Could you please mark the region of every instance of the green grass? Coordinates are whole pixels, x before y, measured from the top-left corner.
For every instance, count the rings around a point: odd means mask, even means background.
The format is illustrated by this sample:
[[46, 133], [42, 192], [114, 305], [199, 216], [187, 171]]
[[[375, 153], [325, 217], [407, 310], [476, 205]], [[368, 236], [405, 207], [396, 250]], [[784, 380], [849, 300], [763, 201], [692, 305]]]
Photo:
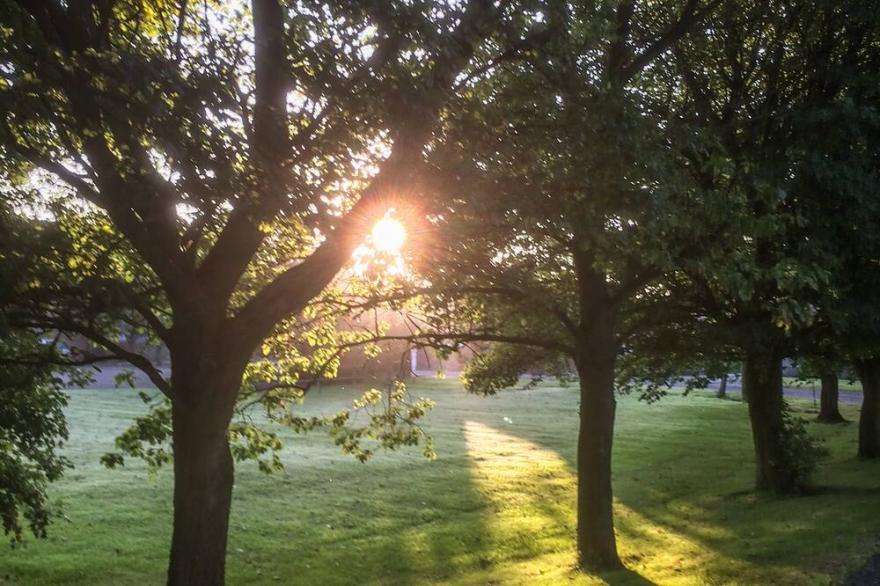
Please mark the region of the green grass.
[[[840, 577], [876, 549], [880, 528], [880, 464], [855, 460], [856, 425], [809, 427], [824, 439], [832, 455], [821, 467], [814, 495], [774, 500], [751, 492], [753, 471], [746, 413], [742, 403], [702, 395], [670, 396], [651, 406], [628, 397], [620, 399], [615, 454], [616, 519], [620, 551], [630, 571], [591, 577], [574, 571], [574, 463], [578, 396], [573, 388], [544, 387], [529, 391], [507, 391], [491, 399], [466, 395], [453, 381], [427, 381], [415, 386], [414, 393], [433, 397], [439, 404], [427, 423], [440, 457], [427, 462], [414, 450], [380, 455], [366, 465], [347, 459], [321, 434], [287, 437], [284, 472], [266, 477], [251, 463], [238, 466], [228, 556], [228, 584], [561, 584], [825, 584]], [[163, 581], [171, 518], [170, 469], [152, 479], [140, 464], [113, 471], [100, 468], [98, 456], [112, 448], [112, 439], [143, 406], [132, 391], [73, 391], [69, 412], [72, 431], [68, 452], [77, 465], [52, 491], [68, 515], [52, 527], [48, 541], [32, 540], [18, 549], [0, 548], [0, 584], [159, 584]], [[306, 412], [332, 412], [355, 396], [351, 388], [323, 390], [306, 399]], [[855, 420], [854, 407], [843, 406], [846, 417]]]
[[[808, 390], [813, 389], [818, 392], [821, 387], [821, 383], [819, 379], [815, 378], [809, 378], [803, 379], [796, 377], [783, 377], [783, 383], [786, 387], [803, 388]], [[842, 377], [839, 381], [839, 390], [850, 392], [862, 392], [862, 388], [861, 383], [857, 380], [850, 380]]]

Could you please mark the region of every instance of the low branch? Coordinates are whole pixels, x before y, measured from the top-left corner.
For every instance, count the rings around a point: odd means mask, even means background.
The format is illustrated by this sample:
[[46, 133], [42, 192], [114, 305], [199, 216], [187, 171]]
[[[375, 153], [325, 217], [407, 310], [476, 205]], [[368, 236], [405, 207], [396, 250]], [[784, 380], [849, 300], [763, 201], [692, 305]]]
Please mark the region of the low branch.
[[624, 67], [620, 77], [624, 81], [630, 79], [663, 53], [670, 49], [683, 37], [688, 33], [717, 7], [721, 4], [723, 0], [714, 0], [708, 3], [701, 12], [697, 10], [699, 0], [688, 0], [679, 18], [657, 40], [636, 56]]
[[509, 335], [487, 332], [436, 332], [432, 333], [420, 333], [409, 335], [380, 335], [357, 341], [341, 344], [340, 347], [349, 348], [367, 344], [388, 341], [406, 341], [421, 346], [437, 347], [454, 351], [459, 343], [481, 341], [507, 343], [541, 348], [570, 355], [575, 353], [574, 347], [555, 340], [544, 339], [534, 336], [523, 336]]
[[[172, 398], [173, 392], [169, 381], [164, 378], [160, 370], [156, 368], [149, 359], [138, 353], [127, 350], [91, 327], [59, 319], [45, 318], [39, 319], [25, 317], [18, 319], [14, 316], [9, 316], [8, 325], [20, 328], [42, 328], [80, 334], [107, 350], [117, 359], [127, 362], [144, 373], [157, 388], [167, 397]], [[101, 358], [102, 362], [112, 358]]]

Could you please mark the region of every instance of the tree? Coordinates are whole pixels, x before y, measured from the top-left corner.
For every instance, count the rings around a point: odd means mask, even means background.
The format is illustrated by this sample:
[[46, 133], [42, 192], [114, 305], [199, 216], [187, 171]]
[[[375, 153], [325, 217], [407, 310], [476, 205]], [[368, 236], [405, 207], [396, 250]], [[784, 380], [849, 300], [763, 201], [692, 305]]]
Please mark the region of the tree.
[[[13, 329], [0, 317], [0, 438], [0, 516], [5, 534], [10, 536], [13, 544], [23, 540], [24, 521], [36, 537], [46, 537], [48, 524], [57, 513], [48, 502], [47, 489], [50, 483], [60, 478], [71, 463], [57, 452], [67, 438], [67, 426], [63, 411], [68, 401], [63, 389], [66, 381], [83, 382], [82, 373], [64, 368], [67, 360], [60, 350], [61, 333], [53, 332], [50, 337], [42, 338], [36, 333]], [[21, 259], [10, 253], [9, 240], [16, 231], [16, 223], [5, 199], [0, 206], [0, 307], [15, 295], [13, 284], [21, 267]]]
[[726, 371], [722, 376], [719, 382], [719, 387], [716, 394], [717, 398], [727, 398], [727, 386], [729, 375]]
[[837, 372], [830, 370], [825, 370], [820, 377], [821, 384], [820, 393], [820, 410], [816, 420], [821, 423], [841, 423], [845, 421], [839, 410], [839, 381]]
[[674, 143], [695, 138], [668, 114], [676, 97], [663, 56], [718, 3], [681, 2], [658, 15], [648, 3], [624, 2], [596, 5], [538, 2], [523, 18], [546, 21], [552, 39], [464, 90], [443, 126], [443, 139], [432, 152], [433, 180], [444, 194], [431, 204], [417, 289], [428, 317], [414, 337], [450, 350], [475, 340], [493, 342], [469, 364], [464, 382], [470, 391], [490, 393], [511, 385], [530, 367], [574, 365], [580, 388], [580, 428], [578, 440], [577, 546], [580, 566], [594, 571], [620, 567], [613, 527], [611, 463], [614, 424], [616, 363], [622, 348], [637, 331], [625, 332], [619, 317], [623, 307], [639, 296], [658, 294], [657, 279], [675, 267], [676, 259], [695, 252], [711, 232], [711, 202], [700, 200]]
[[[835, 344], [834, 350], [827, 347], [822, 355], [818, 353], [819, 348], [814, 345], [812, 349], [814, 353], [799, 361], [799, 378], [803, 380], [819, 377], [820, 383], [820, 399], [819, 412], [816, 419], [817, 423], [832, 424], [843, 423], [845, 420], [839, 410], [839, 359], [835, 360], [833, 351], [838, 349], [839, 345]], [[832, 340], [814, 335], [806, 338], [813, 337], [819, 341]]]
[[864, 71], [844, 101], [826, 112], [823, 118], [835, 130], [826, 137], [827, 150], [813, 162], [814, 183], [818, 192], [824, 194], [823, 205], [817, 212], [823, 227], [833, 239], [835, 254], [841, 260], [834, 278], [835, 288], [823, 301], [822, 308], [828, 315], [822, 343], [833, 347], [838, 360], [849, 358], [862, 384], [863, 398], [859, 422], [858, 456], [865, 458], [880, 458], [880, 354], [880, 324], [878, 318], [880, 274], [876, 260], [880, 255], [880, 200], [878, 196], [877, 169], [880, 140], [875, 84], [871, 82], [880, 68], [880, 54], [876, 49], [866, 55], [872, 66]]
[[863, 400], [859, 423], [859, 433], [858, 454], [860, 458], [873, 459], [880, 457], [880, 414], [880, 375], [876, 357], [858, 359], [856, 363], [863, 389]]
[[[483, 39], [512, 9], [475, 0], [456, 10], [443, 3], [396, 3], [300, 2], [288, 8], [273, 0], [254, 0], [249, 10], [241, 4], [49, 1], [5, 3], [2, 13], [0, 100], [6, 115], [0, 129], [5, 197], [21, 199], [18, 213], [46, 222], [34, 231], [63, 233], [64, 249], [36, 240], [47, 247], [16, 280], [3, 311], [8, 326], [33, 331], [60, 331], [87, 337], [107, 353], [82, 361], [122, 358], [146, 372], [170, 402], [154, 411], [151, 425], [135, 425], [135, 435], [122, 437], [122, 447], [160, 463], [171, 458], [165, 450], [138, 451], [138, 441], [173, 437], [174, 521], [168, 576], [169, 584], [222, 584], [233, 474], [235, 429], [229, 428], [256, 350], [268, 356], [292, 336], [290, 326], [333, 279], [376, 218], [405, 193], [455, 81], [473, 59], [486, 59]], [[127, 351], [113, 340], [120, 322], [129, 322], [168, 347], [171, 360], [170, 378], [142, 356]], [[273, 393], [262, 393], [262, 399], [278, 407], [297, 390], [295, 374]], [[33, 238], [16, 240], [21, 258], [29, 258]], [[304, 368], [292, 359], [288, 369]]]
[[758, 3], [733, 4], [714, 14], [708, 25], [711, 33], [679, 46], [676, 55], [690, 100], [690, 114], [718, 134], [719, 147], [712, 156], [727, 158], [730, 164], [706, 181], [723, 183], [729, 187], [732, 221], [725, 238], [731, 247], [717, 270], [698, 279], [715, 310], [738, 336], [744, 362], [743, 386], [747, 391], [757, 463], [757, 487], [779, 493], [795, 492], [804, 485], [809, 468], [796, 458], [810, 451], [800, 442], [807, 437], [786, 410], [782, 392], [781, 359], [792, 352], [798, 329], [809, 326], [838, 266], [830, 237], [813, 229], [808, 220], [821, 199], [811, 184], [810, 164], [815, 154], [826, 152], [814, 125], [825, 110], [845, 99], [854, 81], [872, 68], [866, 59], [877, 31], [864, 6], [854, 3], [844, 8], [838, 3]]
[[813, 239], [822, 240], [834, 262], [826, 264], [831, 270], [830, 286], [825, 289], [816, 304], [818, 319], [807, 331], [807, 354], [818, 357], [818, 366], [833, 391], [836, 370], [849, 361], [855, 364], [855, 371], [870, 388], [864, 395], [859, 424], [859, 455], [870, 458], [880, 456], [880, 404], [877, 399], [878, 345], [878, 276], [876, 259], [880, 253], [877, 174], [880, 139], [878, 120], [876, 79], [880, 68], [880, 26], [876, 4], [855, 3], [845, 7], [835, 6], [826, 20], [829, 33], [845, 30], [838, 44], [828, 42], [818, 55], [826, 57], [815, 70], [826, 76], [824, 90], [800, 119], [802, 135], [812, 138], [803, 169], [804, 186], [810, 196], [803, 207], [805, 223], [811, 227]]
[[23, 539], [23, 519], [36, 537], [45, 537], [47, 527], [54, 512], [48, 502], [47, 491], [48, 484], [58, 479], [70, 464], [57, 450], [67, 438], [67, 427], [63, 412], [67, 399], [62, 387], [62, 372], [45, 359], [51, 355], [53, 361], [60, 360], [48, 345], [40, 343], [36, 336], [9, 332], [0, 326], [0, 354], [31, 357], [20, 359], [19, 364], [5, 364], [0, 374], [0, 516], [5, 534], [10, 536], [14, 543]]

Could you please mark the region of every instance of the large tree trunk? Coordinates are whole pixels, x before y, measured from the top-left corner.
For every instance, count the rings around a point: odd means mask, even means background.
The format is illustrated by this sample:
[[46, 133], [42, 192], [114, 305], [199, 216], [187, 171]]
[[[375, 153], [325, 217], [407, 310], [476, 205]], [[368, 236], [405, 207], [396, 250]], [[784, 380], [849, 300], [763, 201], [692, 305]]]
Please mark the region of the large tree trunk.
[[785, 449], [784, 401], [782, 383], [781, 353], [774, 348], [758, 348], [746, 350], [743, 371], [743, 385], [748, 391], [748, 407], [751, 424], [756, 462], [756, 485], [759, 490], [767, 490], [777, 494], [789, 494], [800, 488], [800, 481]]
[[837, 373], [832, 370], [822, 371], [821, 377], [820, 406], [820, 410], [816, 420], [821, 423], [833, 424], [840, 423], [845, 421], [839, 410], [839, 381]]
[[167, 583], [174, 586], [211, 586], [224, 584], [226, 548], [234, 472], [227, 434], [234, 403], [242, 375], [228, 367], [222, 372], [173, 376], [174, 399], [172, 405], [174, 468], [174, 522]]
[[720, 378], [719, 386], [718, 390], [716, 394], [717, 398], [722, 398], [722, 399], [727, 397], [727, 388], [728, 376], [726, 373]]
[[872, 358], [865, 360], [857, 361], [856, 366], [863, 389], [863, 399], [859, 423], [859, 436], [858, 455], [863, 458], [880, 458], [880, 358]]
[[579, 562], [584, 569], [596, 571], [620, 568], [621, 564], [617, 553], [613, 522], [612, 461], [612, 449], [616, 403], [614, 392], [614, 371], [617, 352], [613, 332], [613, 316], [610, 311], [607, 315], [595, 315], [591, 328], [584, 339], [578, 341], [578, 354], [576, 358], [580, 387], [580, 424], [577, 461], [578, 475], [577, 523], [577, 539]]

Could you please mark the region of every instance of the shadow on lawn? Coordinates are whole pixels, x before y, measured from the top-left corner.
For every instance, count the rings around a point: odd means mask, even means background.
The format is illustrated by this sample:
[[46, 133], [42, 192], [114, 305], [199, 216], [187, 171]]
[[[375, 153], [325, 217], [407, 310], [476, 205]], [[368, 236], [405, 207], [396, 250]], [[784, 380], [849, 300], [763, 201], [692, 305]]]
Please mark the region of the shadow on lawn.
[[[321, 584], [424, 584], [428, 583], [505, 584], [556, 584], [585, 578], [574, 569], [574, 477], [567, 463], [553, 451], [502, 431], [502, 416], [489, 408], [475, 412], [468, 401], [439, 408], [432, 426], [439, 458], [435, 463], [414, 459], [402, 465], [399, 461], [375, 461], [368, 472], [357, 464], [337, 464], [332, 483], [326, 481], [327, 465], [316, 465], [311, 473], [300, 465], [290, 480], [292, 494], [301, 494], [301, 506], [283, 502], [298, 513], [289, 513], [263, 542], [251, 543], [249, 549], [261, 556], [266, 568], [274, 564], [282, 581], [296, 578], [297, 582]], [[624, 570], [594, 577], [616, 586], [653, 584], [634, 571]], [[302, 512], [318, 499], [332, 505], [314, 511], [296, 526]], [[263, 583], [266, 577], [255, 577], [251, 571], [238, 572], [239, 582]], [[279, 543], [278, 532], [297, 531], [296, 543]], [[273, 516], [273, 511], [263, 510], [260, 516]]]
[[[296, 577], [298, 582], [326, 584], [523, 583], [561, 583], [580, 578], [574, 568], [574, 468], [577, 421], [576, 401], [553, 399], [542, 393], [565, 393], [569, 390], [538, 390], [516, 396], [516, 412], [503, 400], [462, 398], [457, 392], [441, 395], [432, 430], [440, 457], [438, 461], [376, 461], [368, 472], [356, 463], [338, 464], [327, 485], [327, 463], [291, 469], [293, 493], [305, 493], [299, 505], [283, 500], [283, 505], [296, 510], [262, 543], [250, 543], [250, 549], [273, 557], [283, 579]], [[650, 407], [656, 414], [639, 411], [622, 400], [615, 451], [616, 520], [623, 559], [629, 570], [596, 576], [611, 585], [652, 584], [644, 575], [661, 582], [693, 575], [729, 582], [781, 574], [786, 582], [806, 577], [802, 569], [824, 563], [837, 535], [846, 535], [850, 542], [868, 539], [867, 531], [880, 532], [880, 501], [875, 483], [850, 482], [856, 462], [835, 461], [832, 487], [812, 496], [777, 500], [753, 494], [751, 442], [745, 410], [725, 401], [703, 400], [698, 407], [685, 398]], [[297, 531], [296, 543], [278, 543], [283, 531]], [[314, 511], [303, 524], [298, 514]], [[252, 576], [240, 582], [264, 583]]]
[[614, 572], [599, 574], [600, 578], [605, 581], [608, 586], [658, 586], [658, 584], [647, 579], [636, 572], [628, 569], [625, 569]]
[[[474, 482], [490, 503], [497, 503], [495, 515], [487, 521], [491, 533], [495, 535], [507, 534], [507, 539], [516, 539], [519, 550], [506, 552], [511, 559], [523, 558], [532, 564], [531, 571], [545, 572], [548, 566], [555, 566], [558, 573], [543, 577], [556, 583], [577, 578], [582, 575], [574, 567], [574, 543], [575, 530], [574, 513], [575, 477], [566, 461], [556, 452], [531, 441], [507, 433], [496, 427], [469, 419], [463, 426], [465, 440], [472, 462]], [[610, 585], [643, 585], [654, 584], [630, 568], [615, 572], [592, 575]]]
[[[630, 568], [651, 567], [650, 575], [665, 579], [699, 573], [724, 580], [737, 580], [739, 572], [759, 565], [762, 571], [779, 574], [780, 580], [793, 584], [806, 577], [805, 571], [827, 570], [832, 575], [841, 573], [834, 558], [858, 547], [860, 540], [871, 542], [880, 531], [880, 485], [867, 468], [856, 474], [852, 467], [866, 464], [841, 457], [822, 464], [833, 481], [853, 483], [828, 485], [827, 478], [820, 478], [815, 490], [802, 496], [778, 498], [757, 494], [752, 490], [753, 475], [751, 441], [746, 414], [739, 410], [725, 412], [711, 403], [702, 402], [700, 417], [695, 417], [697, 407], [680, 401], [673, 405], [657, 405], [658, 425], [646, 426], [621, 417], [615, 450], [615, 519], [623, 561]], [[574, 475], [575, 457], [574, 434], [570, 443], [544, 433], [533, 425], [521, 425], [509, 431], [524, 440], [534, 442], [558, 453]], [[572, 429], [576, 429], [576, 412], [570, 415]], [[650, 458], [637, 451], [650, 451]]]
[[[313, 448], [301, 443], [301, 453], [291, 456], [293, 463], [285, 472], [285, 489], [275, 485], [274, 492], [289, 495], [274, 501], [270, 510], [260, 510], [260, 517], [277, 519], [277, 524], [256, 542], [247, 543], [252, 536], [237, 534], [256, 559], [247, 567], [238, 566], [237, 583], [270, 583], [276, 576], [282, 583], [329, 584], [419, 584], [452, 582], [478, 574], [490, 574], [505, 561], [497, 544], [504, 539], [491, 527], [496, 505], [479, 490], [462, 428], [465, 412], [452, 411], [433, 421], [432, 434], [437, 442], [438, 460], [431, 462], [413, 454], [403, 453], [380, 457], [366, 465], [339, 459], [336, 447], [322, 447], [327, 438], [315, 438]], [[245, 475], [257, 491], [274, 482]], [[255, 574], [260, 567], [276, 575]], [[286, 543], [280, 536], [287, 532], [293, 536]]]

